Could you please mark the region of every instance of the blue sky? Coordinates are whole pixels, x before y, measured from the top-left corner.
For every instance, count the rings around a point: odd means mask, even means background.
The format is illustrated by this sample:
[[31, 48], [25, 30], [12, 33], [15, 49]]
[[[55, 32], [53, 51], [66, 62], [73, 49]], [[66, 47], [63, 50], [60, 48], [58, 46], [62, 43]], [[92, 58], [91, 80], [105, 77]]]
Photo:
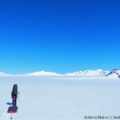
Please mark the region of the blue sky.
[[81, 70], [101, 68], [105, 70], [109, 70], [120, 67], [120, 27], [120, 4], [119, 0], [68, 0], [43, 0], [10, 0], [0, 1], [0, 71], [8, 73], [25, 73], [43, 70], [48, 71], [62, 73], [72, 72]]

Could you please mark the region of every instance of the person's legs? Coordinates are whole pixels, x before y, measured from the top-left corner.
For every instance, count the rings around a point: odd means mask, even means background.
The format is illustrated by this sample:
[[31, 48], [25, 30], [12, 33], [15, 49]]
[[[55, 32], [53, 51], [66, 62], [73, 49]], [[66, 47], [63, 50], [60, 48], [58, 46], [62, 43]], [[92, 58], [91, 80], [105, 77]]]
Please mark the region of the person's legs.
[[17, 97], [15, 95], [14, 104], [16, 107], [16, 101]]
[[16, 94], [15, 96], [14, 94], [12, 97], [12, 102], [13, 106], [16, 106], [17, 98]]
[[12, 97], [12, 102], [13, 106], [16, 106], [16, 97], [14, 97], [16, 96]]
[[12, 96], [12, 103], [14, 106], [14, 96]]

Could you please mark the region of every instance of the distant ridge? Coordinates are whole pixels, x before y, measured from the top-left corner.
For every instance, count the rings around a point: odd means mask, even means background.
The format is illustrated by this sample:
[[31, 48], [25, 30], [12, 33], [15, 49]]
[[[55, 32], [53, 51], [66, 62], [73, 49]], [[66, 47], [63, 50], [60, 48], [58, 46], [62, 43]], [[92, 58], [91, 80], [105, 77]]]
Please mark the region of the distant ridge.
[[12, 76], [16, 77], [14, 76], [18, 77], [22, 76], [29, 77], [36, 77], [34, 76], [38, 77], [42, 76], [43, 77], [48, 76], [46, 77], [52, 76], [50, 77], [55, 77], [56, 79], [56, 77], [60, 78], [58, 77], [64, 78], [68, 77], [69, 78], [77, 78], [75, 77], [79, 78], [77, 77], [81, 78], [79, 77], [84, 78], [97, 78], [95, 77], [100, 78], [120, 78], [120, 69], [114, 69], [111, 71], [105, 71], [101, 69], [96, 69], [98, 70], [88, 70], [75, 72], [71, 73], [61, 74], [55, 72], [51, 72], [41, 71], [35, 72], [24, 74], [8, 74], [1, 72], [0, 73], [0, 77], [14, 77]]
[[120, 78], [120, 69], [114, 69], [105, 76], [107, 77]]
[[108, 72], [109, 74], [109, 71], [105, 71], [101, 69], [96, 69], [98, 70], [88, 70], [76, 72], [70, 73], [65, 74], [65, 76], [105, 76]]

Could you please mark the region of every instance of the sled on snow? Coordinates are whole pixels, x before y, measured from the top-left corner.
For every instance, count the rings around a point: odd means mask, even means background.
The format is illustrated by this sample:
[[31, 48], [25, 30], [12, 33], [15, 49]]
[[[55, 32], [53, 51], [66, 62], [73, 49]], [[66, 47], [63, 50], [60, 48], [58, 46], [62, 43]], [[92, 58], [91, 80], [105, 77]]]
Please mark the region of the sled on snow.
[[9, 107], [7, 112], [10, 113], [17, 113], [18, 109], [18, 107], [16, 106], [11, 106]]

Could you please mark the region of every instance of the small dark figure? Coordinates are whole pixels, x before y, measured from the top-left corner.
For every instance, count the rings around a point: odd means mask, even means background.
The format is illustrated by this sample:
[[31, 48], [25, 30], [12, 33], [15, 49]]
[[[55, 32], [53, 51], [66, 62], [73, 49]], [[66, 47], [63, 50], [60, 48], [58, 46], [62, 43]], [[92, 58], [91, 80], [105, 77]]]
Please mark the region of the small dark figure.
[[13, 87], [11, 95], [12, 99], [12, 102], [13, 106], [16, 106], [17, 97], [18, 93], [18, 89], [17, 84], [14, 84]]

